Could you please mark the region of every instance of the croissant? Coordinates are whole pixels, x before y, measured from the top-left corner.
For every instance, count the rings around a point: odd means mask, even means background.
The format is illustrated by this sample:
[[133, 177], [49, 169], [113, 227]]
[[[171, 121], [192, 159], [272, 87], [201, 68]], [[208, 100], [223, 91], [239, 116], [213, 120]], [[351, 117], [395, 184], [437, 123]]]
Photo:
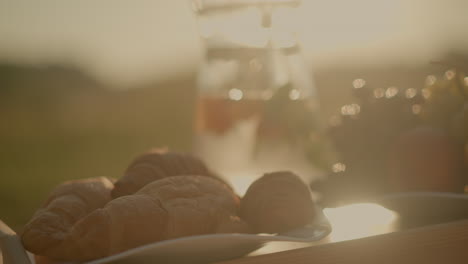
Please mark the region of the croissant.
[[217, 180], [202, 176], [174, 176], [151, 182], [133, 195], [123, 196], [113, 200], [76, 222], [76, 224], [67, 230], [65, 235], [60, 237], [59, 241], [46, 250], [32, 252], [41, 253], [51, 258], [65, 260], [88, 260], [103, 257], [145, 244], [152, 242], [186, 236], [219, 232], [238, 232], [242, 223], [235, 216], [239, 206], [239, 201], [236, 195], [223, 183]]
[[115, 183], [115, 187], [112, 191], [112, 197], [114, 198], [135, 193], [144, 186], [149, 183], [156, 180], [171, 176], [186, 175], [194, 175], [207, 176], [217, 178], [217, 176], [207, 168], [203, 162], [197, 158], [189, 154], [174, 152], [167, 152], [166, 150], [154, 149], [154, 150], [139, 156], [135, 159], [133, 161], [126, 170], [123, 177], [122, 177]]
[[315, 215], [315, 205], [311, 197], [310, 191], [305, 183], [296, 175], [290, 172], [284, 171], [268, 173], [251, 184], [241, 202], [240, 215], [246, 222], [252, 226], [254, 232], [261, 233], [278, 233], [291, 230], [305, 225], [311, 221]]
[[238, 222], [238, 218], [236, 217], [240, 204], [239, 199], [227, 185], [215, 179], [202, 176], [175, 176], [156, 181], [146, 186], [136, 194], [145, 195], [158, 198], [162, 206], [168, 214], [167, 226], [163, 235], [163, 239], [171, 239], [185, 236], [214, 233], [222, 227], [226, 228], [226, 223]]
[[61, 248], [61, 244], [74, 224], [85, 217], [90, 213], [95, 210], [102, 207], [111, 200], [110, 192], [113, 187], [112, 182], [105, 177], [98, 178], [68, 181], [60, 185], [54, 189], [48, 198], [37, 211], [32, 218], [26, 225], [21, 237], [23, 245], [26, 249], [39, 255], [54, 256], [58, 257], [62, 255]]

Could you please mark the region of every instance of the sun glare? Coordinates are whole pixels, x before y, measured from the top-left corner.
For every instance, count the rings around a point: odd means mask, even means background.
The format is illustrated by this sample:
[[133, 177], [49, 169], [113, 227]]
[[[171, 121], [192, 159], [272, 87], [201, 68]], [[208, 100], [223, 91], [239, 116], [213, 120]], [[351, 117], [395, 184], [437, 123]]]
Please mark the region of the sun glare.
[[354, 204], [336, 208], [328, 208], [324, 209], [324, 213], [327, 217], [332, 225], [332, 231], [329, 238], [332, 242], [354, 239], [391, 232], [395, 230], [395, 220], [398, 218], [396, 213], [377, 204], [367, 203], [361, 203], [359, 204]]
[[252, 183], [255, 179], [256, 178], [250, 177], [247, 175], [239, 175], [235, 177], [229, 177], [228, 180], [231, 184], [231, 185], [234, 189], [236, 193], [242, 196], [246, 193], [248, 188]]

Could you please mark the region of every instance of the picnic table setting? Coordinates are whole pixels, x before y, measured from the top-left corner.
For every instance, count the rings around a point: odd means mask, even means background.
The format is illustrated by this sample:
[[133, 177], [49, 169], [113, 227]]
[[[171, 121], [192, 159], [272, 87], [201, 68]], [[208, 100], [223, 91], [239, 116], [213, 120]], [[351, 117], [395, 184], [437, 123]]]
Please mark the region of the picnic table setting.
[[[331, 49], [324, 38], [318, 38], [320, 31], [333, 41], [334, 30], [353, 39], [352, 33], [336, 30], [347, 25], [338, 16], [348, 17], [338, 7], [298, 0], [190, 0], [184, 11], [194, 29], [199, 48], [198, 62], [194, 63], [182, 49], [190, 45], [173, 26], [183, 22], [181, 15], [164, 27], [170, 34], [179, 34], [179, 44], [169, 45], [162, 30], [152, 44], [177, 51], [178, 59], [161, 60], [161, 72], [197, 64], [191, 71], [174, 71], [157, 82], [117, 88], [93, 78], [89, 71], [105, 72], [96, 60], [83, 60], [77, 51], [58, 56], [59, 61], [73, 58], [79, 66], [20, 66], [0, 63], [0, 120], [0, 143], [6, 150], [0, 158], [0, 264], [71, 264], [166, 263], [196, 264], [301, 263], [466, 263], [468, 257], [468, 57], [463, 50], [434, 55], [423, 65], [362, 63], [360, 67], [358, 55], [336, 52], [337, 63], [315, 68], [310, 66], [310, 42]], [[395, 33], [376, 22], [373, 29], [381, 38], [377, 41], [359, 39], [362, 50], [383, 43]], [[357, 1], [342, 8], [365, 5], [355, 16], [357, 21], [367, 14], [373, 18], [383, 6]], [[326, 24], [308, 25], [308, 16], [320, 16], [320, 7], [338, 12]], [[115, 59], [132, 68], [130, 47], [127, 54]], [[105, 27], [110, 35], [127, 27]], [[169, 19], [171, 11], [158, 11], [163, 19]], [[133, 40], [129, 37], [115, 46], [130, 45]], [[128, 26], [128, 30], [144, 33], [144, 28]], [[305, 33], [310, 41], [301, 42], [298, 32]], [[175, 5], [168, 2], [152, 4], [159, 7]], [[134, 61], [149, 62], [151, 57], [140, 57]], [[403, 18], [395, 16], [387, 26]], [[114, 82], [120, 74], [108, 74]], [[386, 5], [389, 13], [397, 6]], [[372, 26], [372, 20], [358, 25]], [[129, 15], [121, 21], [132, 23]], [[354, 58], [345, 64], [345, 56]], [[146, 47], [140, 43], [135, 50]]]

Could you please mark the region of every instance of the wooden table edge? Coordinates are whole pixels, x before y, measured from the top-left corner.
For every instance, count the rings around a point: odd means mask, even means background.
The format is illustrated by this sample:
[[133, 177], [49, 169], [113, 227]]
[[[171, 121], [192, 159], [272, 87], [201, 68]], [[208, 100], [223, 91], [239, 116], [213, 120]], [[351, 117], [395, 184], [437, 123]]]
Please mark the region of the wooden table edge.
[[248, 264], [253, 263], [260, 264], [267, 263], [271, 264], [278, 263], [298, 264], [307, 263], [319, 264], [332, 263], [440, 263], [468, 263], [468, 220], [453, 222], [429, 226], [358, 239], [333, 243], [319, 245], [298, 249], [263, 255], [215, 263], [217, 264]]

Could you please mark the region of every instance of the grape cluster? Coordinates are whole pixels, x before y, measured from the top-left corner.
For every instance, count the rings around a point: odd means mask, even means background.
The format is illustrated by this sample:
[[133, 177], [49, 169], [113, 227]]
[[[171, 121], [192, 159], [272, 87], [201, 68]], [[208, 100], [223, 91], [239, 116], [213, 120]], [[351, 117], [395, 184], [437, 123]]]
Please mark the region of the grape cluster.
[[[362, 79], [353, 80], [353, 94], [356, 101], [341, 107], [340, 114], [331, 118], [328, 130], [338, 157], [337, 161], [332, 167], [326, 180], [311, 183], [312, 189], [322, 193], [322, 203], [326, 206], [335, 206], [341, 203], [364, 201], [375, 196], [391, 192], [404, 191], [458, 191], [464, 187], [464, 180], [446, 180], [453, 177], [459, 179], [467, 173], [468, 109], [467, 91], [468, 80], [461, 71], [451, 70], [445, 73], [444, 78], [438, 79], [434, 76], [428, 76], [425, 87], [400, 89], [396, 87], [380, 88], [371, 87]], [[464, 157], [465, 163], [460, 165]]]

